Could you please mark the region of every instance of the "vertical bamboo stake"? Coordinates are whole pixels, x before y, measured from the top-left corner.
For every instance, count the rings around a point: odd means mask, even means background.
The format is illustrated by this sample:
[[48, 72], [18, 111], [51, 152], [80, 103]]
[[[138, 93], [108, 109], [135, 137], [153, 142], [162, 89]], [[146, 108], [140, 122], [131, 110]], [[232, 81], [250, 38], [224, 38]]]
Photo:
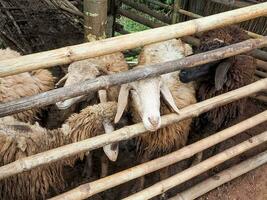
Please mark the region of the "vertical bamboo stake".
[[175, 0], [174, 2], [173, 9], [172, 20], [172, 24], [174, 24], [180, 21], [180, 15], [178, 13], [179, 9], [180, 11], [181, 0]]

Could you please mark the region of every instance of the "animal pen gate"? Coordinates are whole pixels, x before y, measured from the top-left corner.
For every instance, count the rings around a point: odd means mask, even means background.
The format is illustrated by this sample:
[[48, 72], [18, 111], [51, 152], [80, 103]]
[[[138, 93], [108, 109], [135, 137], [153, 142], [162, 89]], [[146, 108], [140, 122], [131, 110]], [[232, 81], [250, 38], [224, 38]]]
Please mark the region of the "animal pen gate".
[[[176, 1], [174, 8], [151, 0], [147, 2], [171, 9], [176, 10], [171, 18], [156, 12], [147, 6], [141, 6], [137, 3], [129, 0], [122, 0], [123, 3], [156, 18], [162, 22], [154, 23], [139, 15], [135, 15], [130, 11], [120, 8], [111, 12], [125, 16], [155, 29], [146, 30], [144, 31], [62, 48], [12, 59], [0, 61], [0, 77], [43, 68], [47, 68], [80, 60], [136, 48], [151, 43], [182, 37], [187, 42], [197, 46], [200, 41], [194, 36], [202, 32], [225, 26], [250, 20], [260, 17], [259, 21], [265, 29], [261, 29], [257, 26], [251, 26], [252, 22], [242, 23], [243, 28], [248, 28], [250, 37], [257, 38], [207, 52], [164, 63], [149, 65], [145, 68], [133, 69], [125, 72], [99, 77], [93, 80], [87, 80], [79, 84], [57, 89], [41, 94], [5, 103], [0, 105], [0, 116], [2, 117], [35, 107], [45, 106], [63, 100], [115, 85], [126, 83], [167, 73], [207, 63], [247, 52], [253, 50], [251, 54], [257, 58], [258, 71], [256, 73], [258, 80], [251, 84], [207, 100], [189, 106], [182, 109], [180, 114], [170, 114], [162, 117], [162, 127], [192, 117], [196, 117], [205, 112], [220, 106], [260, 92], [266, 91], [267, 87], [266, 64], [266, 52], [259, 49], [267, 46], [267, 37], [259, 34], [266, 35], [266, 20], [267, 10], [267, 3], [256, 4], [215, 15], [204, 17], [200, 15], [214, 14], [202, 12], [192, 13], [199, 10], [206, 11], [200, 6], [209, 1], [197, 1], [203, 3], [195, 4], [190, 1]], [[121, 184], [176, 163], [255, 126], [267, 121], [267, 110], [242, 122], [167, 155], [109, 176], [83, 185], [51, 199], [84, 199]], [[132, 138], [147, 131], [140, 122], [139, 124], [124, 127], [110, 133], [91, 138], [17, 160], [9, 164], [0, 167], [0, 180], [71, 156], [79, 153], [93, 150], [114, 143]], [[261, 144], [266, 144], [267, 138], [267, 131], [264, 132], [222, 152], [196, 165], [151, 186], [125, 199], [148, 199], [158, 195], [208, 170], [217, 165]], [[214, 183], [209, 179], [177, 195], [174, 199], [193, 199], [234, 178], [267, 162], [267, 153], [266, 151], [232, 168], [232, 176], [227, 179], [224, 175], [227, 171], [220, 173], [221, 178], [219, 182]], [[117, 32], [126, 33], [116, 21], [113, 26]], [[179, 18], [181, 21], [187, 19], [184, 15], [195, 19], [176, 24], [177, 16], [182, 14]], [[230, 6], [238, 6], [243, 5], [244, 1], [235, 1]], [[260, 96], [260, 99], [266, 100], [266, 96]], [[167, 23], [173, 25], [161, 27]], [[184, 9], [189, 8], [191, 12]], [[226, 4], [226, 0], [221, 2]], [[200, 189], [196, 191], [196, 187]]]

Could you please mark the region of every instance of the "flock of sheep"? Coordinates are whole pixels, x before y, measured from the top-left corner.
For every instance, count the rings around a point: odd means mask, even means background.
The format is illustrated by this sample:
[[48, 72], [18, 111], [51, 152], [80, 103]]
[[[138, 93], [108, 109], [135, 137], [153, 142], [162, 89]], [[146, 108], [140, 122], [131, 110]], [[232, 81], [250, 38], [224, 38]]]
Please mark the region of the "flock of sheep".
[[[201, 135], [211, 134], [227, 126], [230, 120], [239, 116], [245, 104], [245, 99], [217, 108], [203, 114], [196, 119], [187, 119], [160, 129], [161, 121], [160, 116], [173, 112], [180, 113], [179, 109], [195, 103], [243, 86], [252, 82], [256, 66], [255, 59], [247, 54], [243, 54], [209, 64], [167, 74], [156, 77], [112, 87], [103, 92], [93, 93], [59, 102], [55, 105], [60, 109], [72, 112], [74, 107], [80, 106], [83, 102], [83, 108], [78, 113], [74, 113], [62, 124], [60, 128], [51, 130], [41, 126], [38, 122], [42, 117], [42, 113], [48, 108], [37, 108], [6, 117], [0, 119], [0, 167], [19, 159], [70, 143], [80, 141], [101, 134], [111, 132], [116, 128], [142, 121], [147, 130], [154, 133], [145, 133], [134, 139], [139, 162], [144, 162], [171, 152], [186, 145], [189, 133], [192, 128]], [[84, 170], [90, 171], [91, 153], [87, 153], [78, 155], [7, 178], [0, 181], [0, 199], [46, 199], [49, 195], [63, 192], [67, 185], [63, 171], [65, 166], [73, 167], [76, 160], [87, 158], [88, 167]], [[38, 70], [0, 78], [0, 94], [1, 102], [5, 102], [54, 89], [56, 80], [48, 70]], [[110, 74], [128, 70], [128, 66], [122, 53], [118, 52], [113, 54], [76, 62], [69, 65], [67, 75], [57, 84], [66, 86], [105, 74]], [[174, 39], [144, 46], [139, 56], [139, 61], [137, 67], [141, 67], [145, 64], [159, 63], [179, 59], [189, 55], [193, 53], [192, 48], [178, 39]], [[248, 39], [247, 34], [235, 25], [203, 33], [200, 37], [201, 45], [195, 52], [203, 52], [238, 42]], [[118, 153], [118, 143], [103, 148], [109, 159], [115, 161]], [[21, 56], [16, 52], [8, 48], [0, 51], [0, 60]], [[107, 162], [103, 162], [101, 177], [106, 176], [108, 172]], [[164, 179], [169, 175], [164, 168], [160, 173], [160, 178]], [[138, 185], [141, 190], [144, 186], [145, 178], [141, 177]], [[108, 159], [103, 152], [103, 158]], [[197, 163], [202, 159], [200, 155]]]

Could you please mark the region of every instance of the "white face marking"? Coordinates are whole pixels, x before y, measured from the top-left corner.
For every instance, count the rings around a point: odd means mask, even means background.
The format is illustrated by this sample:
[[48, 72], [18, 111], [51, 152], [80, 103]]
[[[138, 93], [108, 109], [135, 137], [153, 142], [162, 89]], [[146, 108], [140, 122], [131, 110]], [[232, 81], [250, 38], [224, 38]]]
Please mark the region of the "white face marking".
[[150, 78], [152, 79], [141, 80], [134, 83], [133, 84], [133, 91], [131, 91], [132, 96], [134, 105], [138, 110], [139, 114], [142, 119], [143, 123], [147, 130], [153, 131], [157, 130], [160, 126], [161, 125], [160, 112], [160, 78]]

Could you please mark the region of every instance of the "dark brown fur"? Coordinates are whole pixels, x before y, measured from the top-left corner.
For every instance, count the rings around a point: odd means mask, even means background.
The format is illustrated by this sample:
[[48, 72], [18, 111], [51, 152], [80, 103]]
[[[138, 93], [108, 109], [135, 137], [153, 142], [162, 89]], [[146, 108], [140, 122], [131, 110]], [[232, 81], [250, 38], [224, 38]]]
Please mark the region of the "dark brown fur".
[[[239, 55], [232, 57], [232, 65], [227, 74], [227, 81], [221, 90], [216, 91], [214, 83], [214, 73], [204, 81], [200, 82], [199, 87], [197, 94], [198, 101], [202, 101], [244, 86], [251, 83], [256, 69], [256, 62], [254, 58], [250, 56], [246, 55]], [[246, 104], [246, 99], [242, 99], [231, 103], [211, 110], [201, 115], [198, 120], [198, 124], [197, 129], [202, 131], [209, 131], [213, 132], [217, 131], [221, 129], [225, 126], [233, 119], [237, 118], [242, 112]], [[201, 41], [201, 45], [198, 50], [202, 52], [205, 51], [212, 50], [219, 47], [229, 45], [235, 43], [240, 42], [249, 38], [247, 34], [237, 26], [231, 26], [224, 28], [215, 30], [204, 33], [200, 39]], [[218, 44], [218, 40], [213, 40], [216, 38], [225, 42]]]

